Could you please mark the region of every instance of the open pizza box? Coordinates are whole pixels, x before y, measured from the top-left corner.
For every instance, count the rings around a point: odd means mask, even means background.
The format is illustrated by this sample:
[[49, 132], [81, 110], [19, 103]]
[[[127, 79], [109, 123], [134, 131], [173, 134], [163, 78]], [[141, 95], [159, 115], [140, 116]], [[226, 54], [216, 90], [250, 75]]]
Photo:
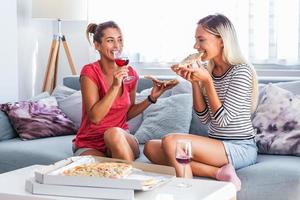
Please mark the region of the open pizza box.
[[[175, 177], [175, 170], [173, 167], [158, 165], [135, 162], [126, 161], [122, 160], [103, 157], [89, 156], [80, 156], [76, 157], [71, 157], [58, 162], [52, 165], [46, 166], [36, 171], [35, 172], [35, 181], [41, 184], [65, 185], [72, 186], [96, 187], [105, 188], [116, 188], [123, 189], [140, 190], [144, 191], [151, 190], [169, 181]], [[78, 165], [90, 163], [100, 163], [102, 162], [126, 163], [132, 165], [132, 168], [129, 174], [124, 177], [120, 178], [106, 178], [95, 176], [68, 176], [63, 173], [67, 170], [73, 169]]]

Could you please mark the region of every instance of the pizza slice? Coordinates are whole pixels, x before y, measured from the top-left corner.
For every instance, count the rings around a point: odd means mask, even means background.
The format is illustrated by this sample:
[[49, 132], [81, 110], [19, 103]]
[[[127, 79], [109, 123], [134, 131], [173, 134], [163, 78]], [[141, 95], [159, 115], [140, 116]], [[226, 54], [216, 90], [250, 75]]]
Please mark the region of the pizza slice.
[[71, 169], [67, 170], [66, 170], [62, 173], [67, 176], [92, 176], [108, 178], [122, 178], [130, 174], [132, 169], [132, 165], [125, 163], [109, 162], [105, 162], [103, 163], [94, 163], [82, 164], [75, 167]]
[[202, 52], [197, 53], [191, 54], [184, 59], [179, 63], [175, 65], [171, 66], [171, 69], [175, 72], [182, 67], [186, 67], [190, 65], [192, 65], [198, 61], [202, 61], [202, 57], [204, 53]]
[[164, 84], [166, 87], [171, 86], [171, 87], [175, 86], [180, 82], [176, 79], [164, 80], [160, 80], [155, 77], [151, 75], [147, 75], [143, 77], [145, 78], [145, 79], [154, 81], [155, 83], [160, 84]]

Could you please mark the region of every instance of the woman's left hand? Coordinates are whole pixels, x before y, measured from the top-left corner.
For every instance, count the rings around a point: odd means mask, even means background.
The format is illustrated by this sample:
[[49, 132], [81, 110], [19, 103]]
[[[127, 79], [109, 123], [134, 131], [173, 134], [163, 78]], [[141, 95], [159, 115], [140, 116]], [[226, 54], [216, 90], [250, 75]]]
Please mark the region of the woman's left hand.
[[186, 79], [192, 82], [205, 82], [208, 78], [212, 77], [211, 76], [208, 71], [201, 63], [197, 62], [198, 67], [195, 68], [191, 66], [181, 68], [182, 72], [182, 73], [186, 74]]
[[151, 91], [151, 97], [156, 100], [167, 90], [172, 88], [177, 84], [166, 84], [166, 82], [164, 81], [157, 80], [152, 80], [153, 86], [153, 87]]

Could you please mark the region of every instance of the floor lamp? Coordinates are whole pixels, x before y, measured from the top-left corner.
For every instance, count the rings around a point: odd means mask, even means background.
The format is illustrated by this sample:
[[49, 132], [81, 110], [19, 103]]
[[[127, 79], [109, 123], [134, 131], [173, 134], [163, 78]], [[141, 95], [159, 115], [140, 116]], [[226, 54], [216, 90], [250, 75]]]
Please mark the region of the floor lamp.
[[43, 82], [43, 86], [42, 91], [47, 91], [51, 93], [55, 87], [57, 82], [59, 55], [60, 48], [62, 43], [63, 48], [69, 64], [70, 69], [73, 75], [77, 75], [77, 71], [71, 55], [69, 47], [65, 36], [62, 32], [61, 28], [62, 20], [87, 20], [87, 0], [32, 0], [32, 17], [42, 19], [55, 19], [57, 22], [57, 34], [54, 34], [51, 45], [46, 69]]

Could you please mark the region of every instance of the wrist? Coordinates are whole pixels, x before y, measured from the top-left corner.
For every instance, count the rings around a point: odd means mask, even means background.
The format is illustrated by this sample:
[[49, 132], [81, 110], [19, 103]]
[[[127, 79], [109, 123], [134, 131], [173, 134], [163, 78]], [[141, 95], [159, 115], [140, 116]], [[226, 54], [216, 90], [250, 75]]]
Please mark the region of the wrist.
[[147, 99], [150, 103], [155, 104], [157, 101], [158, 100], [154, 98], [150, 95], [148, 95]]
[[207, 77], [207, 79], [203, 80], [202, 83], [204, 86], [208, 86], [214, 83], [213, 82], [213, 81], [211, 77]]

